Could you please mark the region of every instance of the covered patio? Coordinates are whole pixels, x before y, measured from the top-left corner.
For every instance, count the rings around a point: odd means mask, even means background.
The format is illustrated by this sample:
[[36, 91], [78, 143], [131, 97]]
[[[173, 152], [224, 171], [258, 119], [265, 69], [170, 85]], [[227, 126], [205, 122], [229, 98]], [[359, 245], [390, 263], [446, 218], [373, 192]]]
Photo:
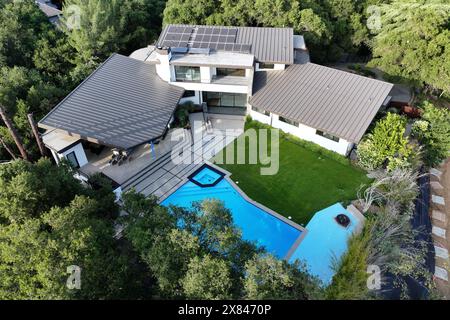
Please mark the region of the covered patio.
[[154, 144], [146, 143], [138, 146], [129, 151], [127, 158], [120, 163], [114, 164], [112, 162], [114, 148], [109, 147], [105, 147], [98, 153], [89, 148], [84, 148], [88, 163], [80, 168], [79, 171], [88, 176], [97, 173], [102, 173], [121, 185], [128, 180], [149, 166], [163, 156], [171, 152], [172, 148], [176, 145], [178, 140], [184, 139], [186, 132], [182, 129], [174, 129], [169, 131], [165, 138]]

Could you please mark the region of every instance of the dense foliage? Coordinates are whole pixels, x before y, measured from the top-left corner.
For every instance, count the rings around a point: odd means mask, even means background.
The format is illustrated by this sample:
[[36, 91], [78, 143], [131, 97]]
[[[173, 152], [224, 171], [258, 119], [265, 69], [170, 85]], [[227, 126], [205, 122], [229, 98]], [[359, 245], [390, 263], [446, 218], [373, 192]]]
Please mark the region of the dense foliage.
[[[360, 195], [361, 203], [366, 220], [362, 234], [356, 235], [349, 240], [349, 249], [336, 266], [336, 274], [331, 285], [327, 290], [327, 297], [331, 299], [352, 299], [383, 298], [384, 290], [392, 288], [400, 288], [400, 298], [409, 298], [408, 282], [414, 281], [427, 288], [429, 295], [433, 294], [433, 287], [431, 274], [427, 269], [425, 262], [429, 244], [420, 235], [421, 230], [413, 229], [411, 221], [415, 208], [415, 200], [419, 193], [419, 189], [417, 184], [418, 174], [410, 170], [398, 169], [391, 172], [379, 171], [375, 176], [375, 182]], [[369, 291], [367, 285], [368, 276], [367, 269], [368, 265], [377, 266], [381, 273], [381, 290]]]
[[368, 276], [367, 271], [367, 267], [369, 255], [369, 251], [370, 239], [369, 228], [366, 221], [366, 226], [362, 234], [353, 235], [348, 242], [348, 250], [337, 263], [336, 261], [335, 270], [336, 274], [333, 278], [331, 285], [326, 289], [326, 298], [332, 300], [351, 300], [366, 299], [370, 293], [367, 286], [367, 282]]
[[425, 150], [425, 161], [431, 166], [438, 165], [443, 160], [447, 159], [450, 155], [450, 110], [448, 109], [435, 107], [432, 103], [425, 101], [422, 106], [423, 111], [422, 120], [416, 121], [413, 126], [413, 133], [421, 142], [424, 146]]
[[364, 22], [366, 1], [356, 2], [352, 0], [307, 1], [291, 0], [222, 0], [218, 1], [212, 0], [168, 0], [164, 15], [164, 23], [210, 24], [215, 25], [250, 26], [281, 27], [292, 26], [296, 34], [303, 34], [312, 53], [313, 57], [316, 61], [337, 60], [342, 52], [355, 52], [359, 50], [368, 36], [368, 30]]
[[361, 166], [368, 170], [375, 170], [385, 166], [389, 171], [398, 168], [403, 168], [410, 167], [413, 159], [414, 154], [413, 147], [405, 136], [406, 124], [406, 118], [393, 113], [388, 113], [385, 118], [377, 122], [375, 127], [358, 146], [358, 161]]
[[373, 40], [373, 56], [372, 65], [377, 66], [390, 75], [402, 78], [419, 86], [424, 83], [432, 88], [442, 90], [445, 94], [450, 94], [450, 7], [447, 0], [430, 0], [426, 1], [420, 0], [407, 1], [395, 1], [387, 5], [380, 6], [381, 26]]
[[[104, 183], [104, 192], [96, 192], [83, 186], [75, 179], [68, 165], [55, 166], [48, 160], [40, 160], [34, 165], [20, 160], [0, 167], [0, 253], [0, 299], [96, 299], [133, 297], [133, 292], [140, 292], [131, 286], [137, 282], [130, 281], [132, 266], [128, 256], [121, 251], [114, 237], [113, 217], [117, 216], [118, 209], [114, 202], [115, 199], [110, 186]], [[67, 268], [73, 265], [79, 266], [81, 270], [81, 290], [70, 290], [65, 286], [68, 278]]]

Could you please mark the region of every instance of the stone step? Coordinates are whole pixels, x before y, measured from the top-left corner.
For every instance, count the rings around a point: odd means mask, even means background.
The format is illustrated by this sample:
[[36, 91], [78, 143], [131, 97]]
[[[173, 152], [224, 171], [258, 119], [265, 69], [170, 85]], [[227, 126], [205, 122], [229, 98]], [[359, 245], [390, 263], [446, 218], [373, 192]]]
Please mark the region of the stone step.
[[448, 251], [447, 249], [439, 246], [434, 246], [435, 250], [436, 257], [438, 257], [442, 259], [447, 260], [449, 258]]
[[445, 199], [443, 197], [435, 195], [432, 195], [432, 202], [438, 205], [440, 205], [445, 206]]
[[436, 266], [435, 269], [435, 277], [436, 277], [442, 280], [447, 281], [448, 281], [448, 273], [446, 269], [439, 267]]
[[446, 214], [438, 210], [432, 210], [432, 219], [434, 219], [438, 221], [443, 222], [445, 224], [447, 223], [447, 219]]
[[440, 179], [441, 175], [442, 177], [442, 172], [440, 170], [433, 168], [431, 169], [430, 170], [430, 174]]
[[430, 182], [430, 184], [431, 188], [435, 191], [441, 192], [445, 189], [444, 188], [440, 183], [441, 182], [434, 181], [432, 182]]
[[435, 235], [444, 239], [446, 239], [446, 230], [442, 228], [434, 226], [432, 228], [432, 233]]

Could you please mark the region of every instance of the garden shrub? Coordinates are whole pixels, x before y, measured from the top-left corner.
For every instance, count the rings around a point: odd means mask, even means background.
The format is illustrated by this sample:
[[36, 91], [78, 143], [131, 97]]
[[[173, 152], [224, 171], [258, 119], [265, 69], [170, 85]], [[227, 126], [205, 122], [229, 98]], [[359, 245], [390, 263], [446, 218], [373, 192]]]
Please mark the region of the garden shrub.
[[450, 156], [450, 110], [436, 107], [426, 100], [421, 107], [424, 111], [422, 115], [422, 119], [415, 122], [413, 126], [413, 133], [419, 140], [423, 144], [425, 151], [424, 157], [427, 164], [431, 166], [437, 165], [443, 160]]
[[352, 236], [348, 242], [348, 251], [343, 255], [339, 261], [335, 262], [334, 268], [336, 272], [331, 284], [326, 291], [326, 298], [333, 300], [350, 300], [367, 298], [369, 294], [367, 286], [367, 281], [368, 277], [367, 270], [367, 262], [369, 254], [370, 240], [369, 228], [367, 224], [361, 234]]
[[414, 156], [412, 147], [407, 137], [405, 137], [406, 124], [407, 120], [403, 117], [389, 112], [386, 117], [378, 122], [373, 130], [358, 146], [357, 155], [358, 153], [358, 161], [361, 166], [368, 170], [374, 170], [385, 166], [389, 171], [399, 168], [404, 168], [411, 167], [412, 162]]
[[189, 119], [189, 113], [193, 112], [195, 110], [195, 106], [193, 102], [192, 101], [188, 101], [184, 103], [179, 105], [178, 106], [175, 112], [175, 127], [185, 127], [188, 125]]

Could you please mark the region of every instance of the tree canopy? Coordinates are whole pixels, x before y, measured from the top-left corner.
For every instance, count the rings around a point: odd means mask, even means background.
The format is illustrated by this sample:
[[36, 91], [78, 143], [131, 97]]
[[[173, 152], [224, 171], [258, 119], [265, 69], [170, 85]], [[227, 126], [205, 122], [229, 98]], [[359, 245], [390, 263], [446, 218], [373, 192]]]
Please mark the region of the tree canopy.
[[436, 89], [442, 90], [448, 95], [450, 91], [450, 7], [447, 1], [420, 1], [399, 1], [386, 5], [380, 6], [381, 18], [381, 28], [373, 38], [373, 59], [371, 63], [390, 75], [402, 78], [413, 83], [420, 85], [424, 83]]
[[[40, 160], [35, 165], [19, 160], [0, 167], [0, 253], [0, 299], [97, 299], [133, 297], [130, 287], [136, 283], [133, 279], [140, 275], [135, 275], [130, 279], [131, 274], [134, 267], [128, 255], [124, 253], [114, 236], [115, 231], [113, 217], [117, 216], [117, 208], [111, 188], [104, 184], [105, 192], [96, 192], [83, 186], [73, 177], [73, 173], [68, 165], [55, 166], [48, 160]], [[71, 265], [79, 266], [81, 270], [81, 290], [71, 290], [65, 285], [69, 276], [67, 269]]]

